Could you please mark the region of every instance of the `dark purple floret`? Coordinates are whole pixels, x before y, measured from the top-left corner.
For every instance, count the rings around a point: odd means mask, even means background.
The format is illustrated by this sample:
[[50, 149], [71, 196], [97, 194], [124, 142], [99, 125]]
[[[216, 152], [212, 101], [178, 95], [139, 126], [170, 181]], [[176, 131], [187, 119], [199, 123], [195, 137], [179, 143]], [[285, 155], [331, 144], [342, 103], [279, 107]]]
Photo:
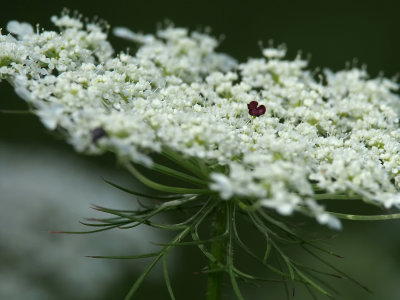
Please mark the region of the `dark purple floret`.
[[258, 102], [256, 101], [252, 101], [247, 105], [249, 110], [256, 109], [258, 105]]
[[253, 116], [258, 116], [258, 112], [257, 108], [253, 109], [249, 109], [249, 114]]
[[260, 116], [261, 115], [265, 114], [266, 110], [266, 107], [264, 105], [260, 105], [258, 108], [258, 112]]
[[97, 141], [103, 137], [107, 136], [107, 132], [101, 127], [96, 127], [98, 128], [93, 129], [91, 133], [92, 135], [92, 141], [93, 143], [97, 143]]
[[258, 102], [256, 101], [252, 101], [246, 106], [248, 106], [249, 112], [250, 115], [258, 117], [266, 113], [266, 107], [263, 105], [258, 106]]

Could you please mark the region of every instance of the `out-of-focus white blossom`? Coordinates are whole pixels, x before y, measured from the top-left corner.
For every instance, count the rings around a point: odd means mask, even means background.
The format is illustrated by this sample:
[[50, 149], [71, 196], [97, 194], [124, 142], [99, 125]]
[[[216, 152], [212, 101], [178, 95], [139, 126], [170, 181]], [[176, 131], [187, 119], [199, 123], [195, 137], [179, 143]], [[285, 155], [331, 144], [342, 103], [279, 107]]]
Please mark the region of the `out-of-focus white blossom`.
[[13, 21], [9, 21], [7, 25], [7, 30], [11, 33], [16, 35], [20, 37], [22, 37], [26, 35], [31, 35], [33, 32], [33, 28], [29, 23], [23, 22]]
[[[115, 28], [115, 34], [138, 43], [138, 51], [133, 55], [121, 53], [115, 57], [103, 28], [95, 24], [84, 24], [78, 20], [65, 15], [51, 18], [61, 31], [22, 34], [10, 24], [12, 35], [0, 35], [0, 77], [10, 80], [18, 91], [24, 91], [24, 99], [30, 103], [49, 129], [61, 128], [78, 151], [97, 153], [110, 150], [133, 161], [151, 164], [148, 153], [161, 152], [165, 146], [185, 156], [201, 158], [209, 167], [218, 165], [211, 176], [210, 188], [218, 192], [222, 199], [246, 197], [287, 216], [298, 210], [314, 216], [321, 223], [337, 228], [341, 225], [316, 202], [314, 192], [317, 188], [328, 193], [358, 195], [365, 200], [387, 207], [399, 205], [400, 159], [399, 98], [394, 92], [399, 88], [396, 83], [384, 78], [371, 79], [365, 71], [355, 68], [334, 73], [328, 70], [324, 71], [325, 83], [315, 79], [303, 59], [285, 60], [285, 49], [268, 48], [263, 51], [264, 58], [251, 59], [240, 64], [227, 55], [215, 52], [217, 41], [206, 34], [170, 27], [160, 30], [154, 35], [137, 34], [123, 28]], [[266, 107], [266, 113], [258, 117], [250, 115], [247, 106], [252, 100]], [[100, 128], [106, 133], [98, 139], [93, 137], [93, 131]]]

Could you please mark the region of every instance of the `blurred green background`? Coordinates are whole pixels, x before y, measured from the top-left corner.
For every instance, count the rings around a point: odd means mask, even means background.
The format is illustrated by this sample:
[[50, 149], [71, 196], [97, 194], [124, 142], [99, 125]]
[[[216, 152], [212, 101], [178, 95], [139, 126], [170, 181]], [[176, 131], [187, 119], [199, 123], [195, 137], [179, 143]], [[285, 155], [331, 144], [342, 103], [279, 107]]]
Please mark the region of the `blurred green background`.
[[[180, 26], [196, 29], [209, 26], [216, 37], [224, 37], [219, 50], [225, 52], [242, 61], [250, 57], [260, 56], [260, 41], [267, 46], [270, 39], [277, 45], [283, 43], [287, 44], [289, 57], [293, 58], [301, 50], [304, 57], [310, 57], [311, 68], [343, 69], [347, 63], [366, 64], [368, 71], [373, 77], [382, 72], [389, 77], [395, 76], [400, 70], [400, 22], [398, 1], [240, 1], [236, 0], [214, 1], [87, 1], [79, 0], [59, 1], [3, 0], [0, 4], [0, 27], [4, 28], [9, 20], [27, 21], [45, 28], [52, 28], [49, 19], [51, 15], [57, 14], [65, 7], [75, 10], [90, 18], [96, 15], [108, 21], [111, 26], [126, 26], [133, 30], [153, 33], [161, 22], [167, 19]], [[32, 181], [31, 177], [23, 176], [29, 168], [42, 168], [46, 170], [68, 170], [69, 178], [76, 176], [84, 181], [91, 175], [93, 181], [89, 191], [84, 193], [84, 205], [70, 213], [68, 224], [63, 224], [64, 219], [53, 218], [31, 234], [57, 239], [49, 234], [50, 230], [64, 228], [84, 217], [89, 210], [89, 203], [96, 203], [98, 192], [107, 189], [99, 177], [109, 175], [122, 179], [127, 177], [123, 171], [117, 170], [112, 157], [82, 157], [74, 153], [70, 147], [47, 132], [35, 117], [19, 115], [0, 115], [0, 210], [5, 211], [12, 205], [10, 199], [17, 198], [21, 201], [43, 198], [43, 192], [51, 184], [63, 186], [65, 197], [69, 190], [84, 189], [83, 185], [67, 179], [63, 175], [41, 174], [54, 181], [41, 180], [34, 190], [26, 188]], [[361, 223], [344, 222], [344, 231], [328, 244], [346, 258], [334, 262], [373, 290], [375, 294], [369, 295], [356, 286], [342, 280], [331, 280], [342, 293], [341, 299], [380, 299], [391, 300], [400, 299], [400, 221]], [[105, 267], [104, 272], [114, 272], [113, 280], [106, 278], [97, 279], [94, 269], [84, 269], [77, 272], [89, 272], [78, 276], [93, 278], [89, 283], [93, 290], [100, 289], [99, 282], [103, 285], [100, 293], [82, 293], [75, 281], [62, 278], [61, 274], [67, 271], [54, 265], [51, 275], [38, 278], [39, 271], [27, 274], [20, 264], [30, 264], [38, 251], [26, 252], [25, 257], [10, 257], [12, 241], [21, 237], [18, 232], [11, 230], [0, 236], [0, 277], [14, 280], [18, 295], [0, 285], [0, 299], [121, 299], [144, 265], [132, 262]], [[177, 299], [204, 299], [205, 279], [191, 274], [200, 267], [196, 249], [185, 249], [173, 257], [171, 268], [172, 283], [176, 290]], [[154, 276], [147, 281], [135, 299], [168, 299], [167, 292], [160, 277]], [[284, 299], [283, 287], [278, 284], [271, 284], [264, 287], [244, 287], [249, 299]], [[12, 89], [4, 81], [0, 86], [0, 109], [24, 109], [24, 103], [15, 96]], [[76, 264], [85, 255], [106, 254], [99, 247], [90, 249], [90, 253], [75, 250]], [[148, 236], [141, 237], [133, 234], [131, 242], [133, 253], [137, 243], [149, 245]], [[26, 206], [21, 202], [12, 214], [29, 214], [28, 209], [35, 210], [35, 205]], [[28, 293], [26, 286], [36, 285], [46, 292], [36, 297]], [[117, 50], [124, 49], [130, 45], [111, 36], [111, 41]], [[294, 299], [311, 299], [297, 285]], [[75, 237], [63, 237], [63, 249], [67, 249]], [[225, 299], [234, 299], [227, 283], [224, 292]], [[7, 273], [11, 269], [26, 273], [11, 278]], [[0, 227], [5, 228], [12, 226], [4, 218], [0, 218]], [[30, 194], [16, 196], [18, 189]], [[43, 251], [55, 252], [48, 244]], [[151, 241], [159, 241], [158, 236], [153, 234]], [[105, 239], [101, 234], [91, 239]], [[9, 183], [11, 175], [15, 186]], [[126, 234], [120, 242], [125, 243]], [[25, 283], [17, 282], [23, 277]], [[112, 254], [120, 254], [114, 249]], [[317, 299], [327, 299], [319, 295]], [[51, 212], [56, 214], [57, 207]]]

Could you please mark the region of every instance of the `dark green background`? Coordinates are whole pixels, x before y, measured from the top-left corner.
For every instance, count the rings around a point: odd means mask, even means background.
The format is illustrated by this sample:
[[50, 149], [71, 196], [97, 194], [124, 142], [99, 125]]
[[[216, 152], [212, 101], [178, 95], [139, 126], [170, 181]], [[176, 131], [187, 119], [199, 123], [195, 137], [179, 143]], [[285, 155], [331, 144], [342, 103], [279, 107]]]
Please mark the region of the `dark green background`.
[[[58, 1], [54, 0], [42, 1], [4, 1], [0, 2], [0, 27], [5, 27], [8, 20], [12, 19], [36, 23], [45, 28], [50, 27], [49, 17], [60, 12], [64, 6], [77, 11], [90, 18], [97, 15], [109, 22], [111, 26], [126, 26], [135, 31], [154, 32], [157, 24], [168, 18], [177, 25], [194, 29], [210, 26], [214, 35], [225, 37], [219, 49], [242, 61], [250, 57], [260, 56], [259, 40], [266, 45], [271, 38], [275, 44], [285, 43], [289, 50], [289, 57], [294, 57], [300, 49], [305, 57], [310, 55], [310, 67], [330, 68], [336, 70], [343, 69], [346, 63], [358, 60], [358, 65], [366, 64], [371, 75], [375, 76], [381, 72], [390, 77], [396, 75], [400, 69], [400, 43], [399, 34], [400, 24], [399, 9], [396, 1], [201, 1]], [[358, 223], [344, 222], [344, 231], [330, 245], [346, 257], [339, 265], [358, 278], [375, 291], [375, 295], [369, 295], [350, 284], [339, 285], [344, 299], [382, 299], [391, 300], [400, 299], [400, 288], [396, 287], [400, 281], [400, 221]], [[0, 139], [4, 142], [19, 144], [27, 149], [35, 143], [58, 149], [70, 149], [62, 142], [57, 140], [45, 131], [36, 118], [32, 116], [20, 116], [0, 115]], [[196, 250], [182, 255], [182, 266], [173, 277], [173, 283], [177, 290], [178, 299], [203, 299], [204, 282], [200, 278], [192, 277], [191, 261], [196, 260]], [[4, 82], [0, 87], [0, 109], [23, 108], [25, 104], [14, 95], [12, 89]], [[277, 284], [262, 289], [263, 293], [256, 296], [254, 291], [262, 290], [255, 287], [250, 288], [251, 299], [283, 299], [284, 295]], [[139, 299], [168, 299], [165, 288], [157, 287], [157, 292], [149, 282], [140, 293]], [[112, 44], [118, 49], [123, 49], [130, 45], [111, 37]], [[97, 163], [108, 163], [112, 165], [108, 160], [87, 158]], [[310, 299], [299, 291], [294, 299]], [[228, 287], [225, 293], [227, 299], [232, 299]], [[124, 289], [133, 278], [127, 278]]]

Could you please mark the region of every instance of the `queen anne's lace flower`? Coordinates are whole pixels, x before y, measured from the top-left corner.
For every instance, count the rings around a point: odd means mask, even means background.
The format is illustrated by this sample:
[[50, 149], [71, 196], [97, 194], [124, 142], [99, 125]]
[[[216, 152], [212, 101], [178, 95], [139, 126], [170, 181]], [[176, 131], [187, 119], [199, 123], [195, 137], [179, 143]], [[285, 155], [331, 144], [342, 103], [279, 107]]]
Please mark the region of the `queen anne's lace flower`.
[[156, 35], [146, 35], [134, 33], [124, 28], [116, 28], [115, 35], [137, 42], [140, 46], [134, 55], [123, 53], [115, 56], [102, 27], [95, 24], [85, 24], [77, 19], [64, 15], [51, 20], [60, 28], [60, 32], [46, 31], [37, 34], [25, 23], [10, 22], [7, 28], [12, 35], [0, 35], [0, 79], [8, 79], [23, 98], [31, 104], [35, 112], [49, 129], [62, 129], [70, 143], [79, 151], [98, 153], [110, 150], [133, 161], [151, 166], [150, 152], [160, 152], [165, 148], [170, 148], [183, 156], [201, 158], [212, 170], [209, 188], [220, 194], [221, 199], [246, 198], [285, 215], [298, 211], [314, 216], [321, 223], [339, 228], [341, 224], [317, 203], [316, 190], [339, 194], [357, 195], [365, 200], [388, 207], [399, 205], [400, 161], [399, 97], [393, 92], [399, 88], [396, 83], [384, 78], [370, 79], [364, 70], [351, 69], [335, 73], [328, 70], [323, 73], [326, 82], [316, 80], [311, 72], [306, 69], [308, 63], [299, 57], [291, 61], [284, 58], [286, 50], [269, 48], [263, 50], [264, 58], [252, 59], [240, 64], [227, 55], [214, 52], [218, 42], [208, 35], [196, 32], [189, 33], [186, 29], [170, 27], [158, 31]]

